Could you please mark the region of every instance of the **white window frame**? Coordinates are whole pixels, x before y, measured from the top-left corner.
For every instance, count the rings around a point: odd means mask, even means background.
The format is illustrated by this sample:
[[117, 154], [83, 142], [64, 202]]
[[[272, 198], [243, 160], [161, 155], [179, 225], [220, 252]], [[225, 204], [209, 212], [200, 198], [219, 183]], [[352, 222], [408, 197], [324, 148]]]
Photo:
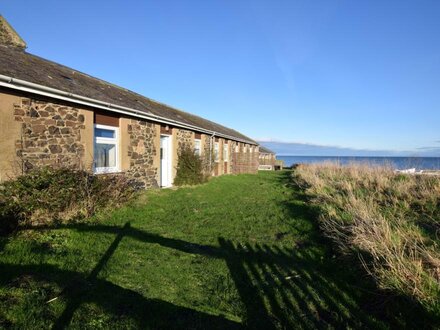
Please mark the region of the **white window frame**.
[[214, 145], [214, 158], [215, 162], [219, 162], [219, 142], [215, 142]]
[[228, 162], [229, 156], [229, 154], [228, 143], [224, 143], [223, 146], [223, 158], [224, 162]]
[[[201, 156], [202, 148], [201, 139], [195, 139], [194, 146], [195, 153], [199, 156]], [[196, 145], [198, 141], [199, 147], [197, 150]]]
[[[98, 124], [95, 124], [93, 133], [94, 139], [94, 149], [96, 144], [114, 144], [116, 148], [115, 153], [116, 162], [116, 166], [112, 167], [96, 167], [94, 159], [93, 165], [95, 174], [110, 173], [120, 172], [119, 151], [119, 127], [110, 126]], [[101, 129], [112, 130], [116, 133], [114, 138], [110, 138], [96, 137], [95, 134], [95, 128]]]

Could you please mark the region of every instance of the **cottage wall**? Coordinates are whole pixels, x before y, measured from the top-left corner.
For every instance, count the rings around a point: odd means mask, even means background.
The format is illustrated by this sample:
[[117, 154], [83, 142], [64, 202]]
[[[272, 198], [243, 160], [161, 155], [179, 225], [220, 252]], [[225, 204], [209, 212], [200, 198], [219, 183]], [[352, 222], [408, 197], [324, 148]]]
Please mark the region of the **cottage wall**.
[[[211, 136], [206, 134], [201, 134], [201, 155], [203, 162], [203, 166], [207, 174], [211, 169], [211, 173], [213, 172], [212, 169], [212, 164], [210, 164], [210, 160], [212, 161], [213, 157], [212, 158], [212, 153], [210, 144]], [[210, 153], [211, 153], [211, 157], [212, 159], [210, 159]]]
[[177, 170], [177, 166], [179, 154], [186, 144], [191, 147], [194, 146], [194, 132], [187, 130], [177, 128], [173, 128], [172, 131], [172, 171], [171, 169], [173, 179], [175, 178]]
[[21, 146], [21, 123], [15, 120], [14, 113], [16, 105], [19, 107], [21, 106], [21, 98], [17, 96], [0, 93], [0, 182], [15, 176], [21, 174], [22, 170], [21, 160], [17, 155], [17, 143], [20, 148]]
[[[158, 125], [144, 120], [130, 119], [128, 120], [123, 120], [124, 124], [127, 123], [127, 131], [129, 139], [128, 147], [126, 147], [127, 153], [122, 155], [123, 160], [125, 158], [129, 159], [129, 166], [126, 170], [126, 175], [136, 181], [141, 188], [154, 188], [158, 187], [158, 167], [154, 160], [158, 154], [157, 142], [156, 136], [160, 136], [158, 130]], [[159, 142], [159, 149], [160, 147], [160, 140]]]
[[20, 136], [16, 136], [16, 155], [21, 161], [21, 170], [26, 172], [36, 167], [47, 166], [60, 166], [74, 168], [84, 168], [85, 144], [81, 137], [82, 132], [85, 128], [85, 116], [81, 113], [79, 108], [28, 98], [20, 98], [20, 102], [14, 103], [14, 120], [21, 124]]
[[[244, 143], [239, 142], [235, 144], [232, 153], [232, 171], [234, 174], [251, 173], [257, 173], [258, 169], [258, 157], [259, 153], [257, 148]], [[251, 147], [254, 148], [251, 153]]]
[[260, 153], [259, 162], [260, 165], [269, 165], [274, 166], [275, 164], [275, 160], [276, 158], [274, 154], [268, 153]]
[[[98, 114], [103, 112], [54, 100], [9, 93], [5, 90], [0, 92], [0, 182], [41, 166], [59, 166], [89, 170], [93, 170], [94, 146], [94, 125]], [[172, 177], [175, 177], [179, 151], [186, 145], [194, 146], [195, 132], [174, 127], [170, 128], [164, 133], [164, 129], [160, 124], [131, 117], [108, 116], [119, 128], [119, 165], [122, 172], [137, 183], [139, 187], [146, 188], [158, 187], [160, 178], [160, 133], [171, 135], [172, 161]], [[200, 133], [202, 157], [208, 162], [214, 149], [214, 139], [219, 143], [219, 161], [215, 162], [212, 156], [211, 169], [213, 175], [248, 173], [255, 173], [258, 167], [258, 152], [250, 153], [249, 146], [222, 138], [212, 138], [210, 135]], [[228, 143], [228, 159], [223, 159], [223, 144]], [[239, 151], [235, 150], [235, 145], [239, 145]]]
[[187, 130], [181, 129], [177, 129], [177, 136], [176, 134], [177, 142], [177, 146], [178, 152], [179, 152], [186, 146], [194, 147], [194, 132]]
[[[48, 166], [92, 170], [93, 166], [94, 140], [94, 111], [49, 101], [0, 93], [0, 150], [2, 157], [0, 157], [0, 182], [26, 172], [37, 167]], [[136, 182], [139, 187], [149, 188], [158, 186], [159, 166], [158, 151], [160, 144], [159, 125], [147, 121], [128, 118], [120, 118], [119, 124], [120, 132], [120, 163], [121, 171]]]

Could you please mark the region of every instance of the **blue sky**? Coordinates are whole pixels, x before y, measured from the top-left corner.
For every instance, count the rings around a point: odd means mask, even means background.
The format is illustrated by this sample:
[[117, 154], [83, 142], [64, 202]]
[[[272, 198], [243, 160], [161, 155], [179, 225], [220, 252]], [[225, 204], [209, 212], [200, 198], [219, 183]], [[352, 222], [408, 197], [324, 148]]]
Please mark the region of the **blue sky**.
[[327, 1], [101, 1], [35, 1], [16, 0], [0, 2], [0, 11], [28, 43], [28, 51], [135, 91], [157, 100], [234, 128], [255, 139], [347, 148], [440, 155], [440, 1]]

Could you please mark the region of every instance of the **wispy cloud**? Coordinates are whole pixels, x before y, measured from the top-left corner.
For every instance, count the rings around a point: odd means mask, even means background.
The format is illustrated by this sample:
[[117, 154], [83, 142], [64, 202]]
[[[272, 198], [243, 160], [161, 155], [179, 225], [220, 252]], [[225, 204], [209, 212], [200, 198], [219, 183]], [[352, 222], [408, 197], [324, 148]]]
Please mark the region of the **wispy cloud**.
[[337, 146], [307, 143], [286, 141], [282, 141], [275, 139], [256, 139], [260, 144], [267, 147], [280, 155], [314, 156], [405, 156], [409, 157], [420, 156], [439, 156], [440, 152], [440, 147], [421, 147], [414, 150], [400, 151], [402, 150], [384, 150], [364, 149], [360, 149]]
[[326, 147], [337, 148], [344, 148], [344, 147], [336, 145], [326, 144], [320, 144], [312, 143], [304, 141], [296, 140], [286, 140], [275, 138], [263, 137], [261, 138], [256, 138], [255, 140], [262, 143], [267, 142], [274, 143], [293, 144], [298, 144], [312, 146]]
[[415, 149], [419, 150], [425, 150], [440, 149], [437, 147], [419, 147]]

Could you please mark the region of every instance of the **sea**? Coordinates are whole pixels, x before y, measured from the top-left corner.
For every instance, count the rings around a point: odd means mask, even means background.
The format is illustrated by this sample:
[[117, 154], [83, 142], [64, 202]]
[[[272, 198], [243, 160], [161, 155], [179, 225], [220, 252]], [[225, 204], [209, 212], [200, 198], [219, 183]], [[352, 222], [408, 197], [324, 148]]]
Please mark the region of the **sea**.
[[342, 165], [347, 165], [354, 162], [357, 163], [362, 163], [376, 166], [381, 165], [391, 166], [395, 169], [401, 170], [405, 169], [416, 168], [416, 170], [440, 170], [440, 157], [368, 157], [346, 156], [281, 156], [277, 155], [276, 158], [284, 161], [286, 167], [289, 167], [295, 164], [300, 164], [319, 163], [331, 161], [332, 162], [336, 162]]

